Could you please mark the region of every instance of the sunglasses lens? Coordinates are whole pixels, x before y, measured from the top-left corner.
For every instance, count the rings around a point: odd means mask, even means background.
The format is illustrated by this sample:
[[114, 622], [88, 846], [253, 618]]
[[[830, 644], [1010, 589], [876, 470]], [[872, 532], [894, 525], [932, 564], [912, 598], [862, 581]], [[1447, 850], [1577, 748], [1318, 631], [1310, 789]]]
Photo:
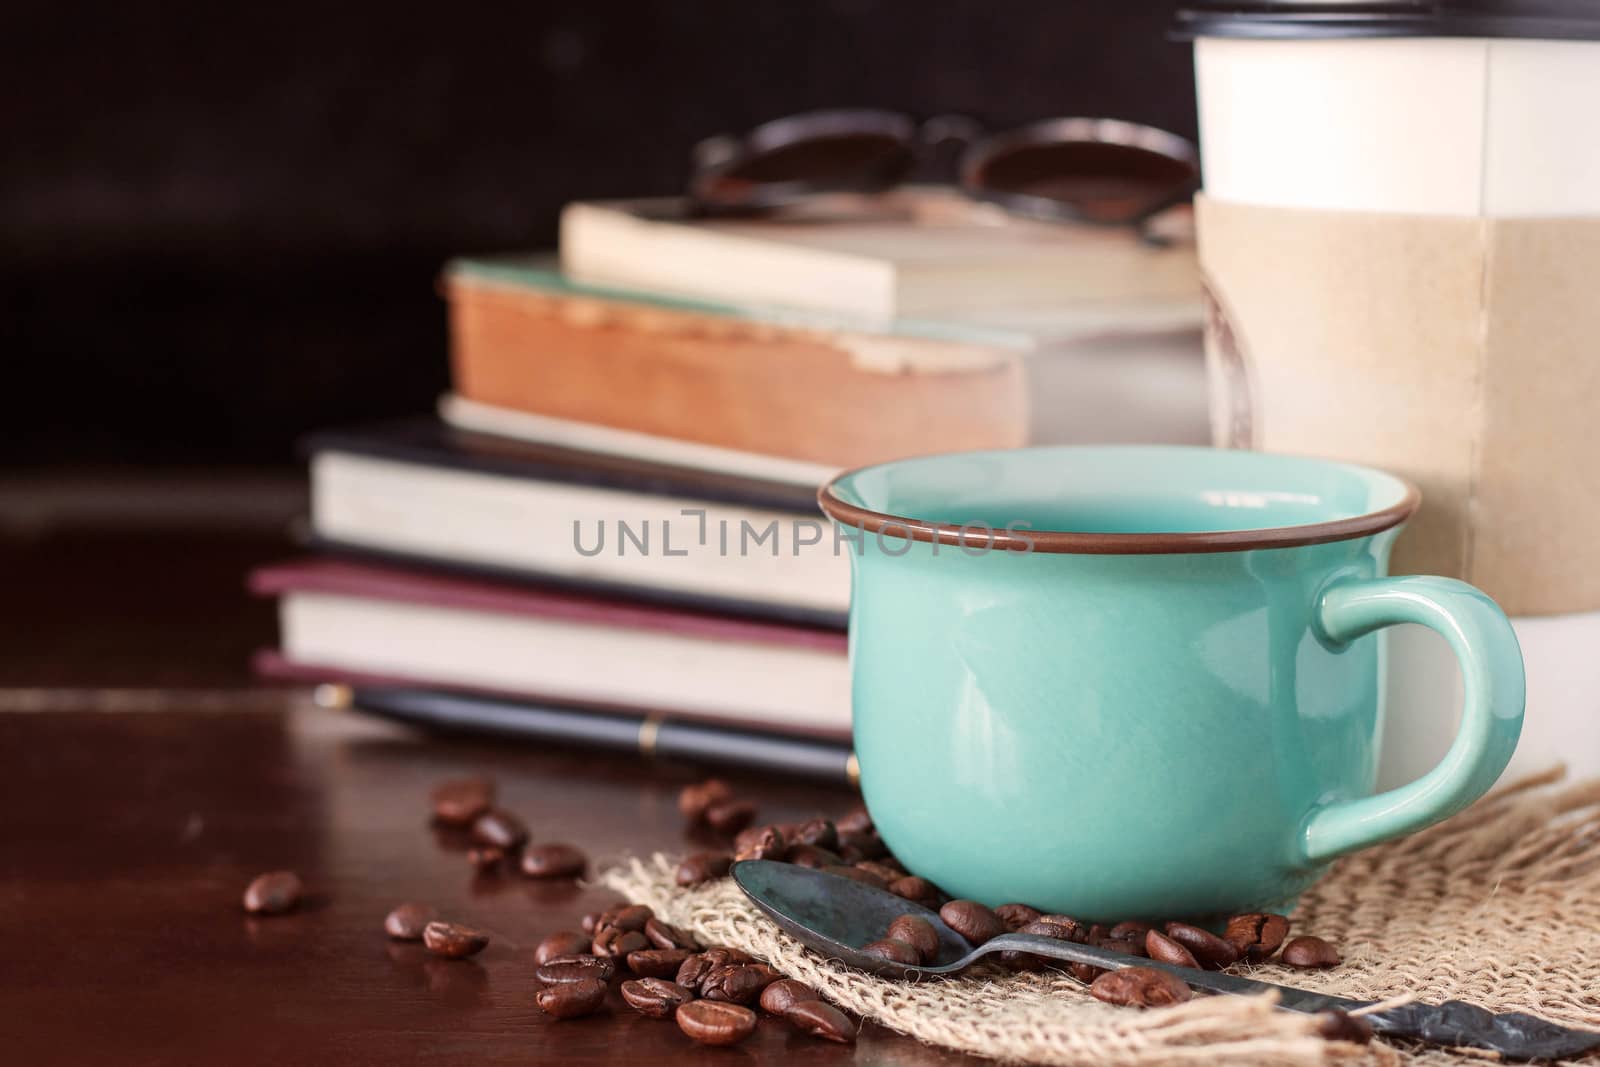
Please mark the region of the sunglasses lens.
[[842, 134], [808, 137], [758, 150], [696, 181], [693, 192], [705, 204], [729, 207], [756, 206], [820, 192], [877, 192], [891, 187], [902, 181], [914, 161], [910, 147], [901, 139], [874, 133]]
[[1094, 141], [1028, 144], [1000, 152], [982, 161], [966, 179], [974, 191], [1059, 204], [1086, 221], [1114, 223], [1138, 219], [1193, 184], [1198, 172], [1194, 163], [1136, 146]]

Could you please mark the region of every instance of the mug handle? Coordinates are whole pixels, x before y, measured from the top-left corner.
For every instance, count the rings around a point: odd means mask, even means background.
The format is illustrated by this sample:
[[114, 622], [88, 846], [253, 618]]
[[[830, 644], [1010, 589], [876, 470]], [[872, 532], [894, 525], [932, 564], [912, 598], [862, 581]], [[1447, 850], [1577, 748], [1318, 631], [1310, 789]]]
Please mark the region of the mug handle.
[[1463, 673], [1465, 698], [1459, 731], [1443, 760], [1420, 779], [1376, 795], [1335, 802], [1315, 809], [1304, 824], [1299, 840], [1302, 862], [1318, 866], [1338, 857], [1420, 829], [1449, 817], [1484, 794], [1507, 766], [1520, 734], [1525, 704], [1525, 677], [1520, 647], [1508, 619], [1489, 597], [1466, 582], [1434, 576], [1406, 576], [1358, 580], [1337, 580], [1322, 589], [1314, 616], [1322, 637], [1335, 647], [1399, 622], [1422, 624], [1443, 636], [1457, 656]]

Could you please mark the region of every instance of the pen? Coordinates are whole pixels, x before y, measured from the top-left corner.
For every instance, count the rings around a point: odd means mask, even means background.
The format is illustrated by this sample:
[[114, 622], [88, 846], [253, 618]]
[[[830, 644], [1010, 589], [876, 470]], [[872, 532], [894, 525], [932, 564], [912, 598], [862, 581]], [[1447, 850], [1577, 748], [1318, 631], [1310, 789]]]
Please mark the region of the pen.
[[633, 754], [649, 760], [679, 760], [723, 765], [742, 770], [764, 771], [858, 788], [858, 767], [849, 743], [806, 737], [772, 734], [707, 723], [600, 712], [439, 690], [329, 683], [317, 686], [313, 695], [318, 706], [359, 712], [431, 731], [473, 735], [529, 742], [542, 742]]

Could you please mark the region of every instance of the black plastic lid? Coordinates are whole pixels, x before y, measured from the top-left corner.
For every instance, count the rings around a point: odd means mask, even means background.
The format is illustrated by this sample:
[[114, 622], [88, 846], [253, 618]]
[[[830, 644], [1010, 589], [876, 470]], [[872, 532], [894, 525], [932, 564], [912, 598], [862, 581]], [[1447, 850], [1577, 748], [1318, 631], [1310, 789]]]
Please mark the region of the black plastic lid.
[[1406, 36], [1568, 39], [1600, 40], [1600, 0], [1446, 0], [1440, 3], [1411, 0], [1360, 3], [1341, 0], [1267, 0], [1263, 2], [1227, 2], [1223, 0], [1200, 0], [1179, 7], [1173, 35], [1182, 40], [1205, 36], [1288, 39], [1299, 38], [1382, 37]]

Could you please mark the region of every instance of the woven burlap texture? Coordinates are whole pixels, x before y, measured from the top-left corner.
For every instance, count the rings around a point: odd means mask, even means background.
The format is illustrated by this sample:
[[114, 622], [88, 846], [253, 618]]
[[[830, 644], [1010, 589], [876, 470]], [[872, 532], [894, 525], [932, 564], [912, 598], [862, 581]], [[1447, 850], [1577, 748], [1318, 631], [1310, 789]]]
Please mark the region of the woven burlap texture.
[[[1570, 1025], [1600, 1028], [1600, 780], [1563, 786], [1555, 771], [1502, 790], [1438, 827], [1343, 860], [1302, 899], [1293, 916], [1294, 933], [1317, 933], [1342, 948], [1346, 962], [1329, 972], [1304, 972], [1269, 963], [1249, 972], [1264, 980], [1364, 999], [1465, 999], [1495, 1011], [1526, 1010]], [[1082, 985], [1061, 972], [1011, 975], [995, 968], [916, 983], [886, 980], [850, 970], [802, 947], [752, 907], [728, 878], [688, 890], [674, 886], [674, 862], [660, 854], [647, 861], [632, 859], [602, 874], [600, 882], [714, 944], [737, 947], [757, 955], [849, 1011], [931, 1044], [1007, 1061], [1103, 1067], [1155, 1067], [1162, 1064], [1316, 1065], [1334, 1062], [1376, 1064], [1463, 1062], [1463, 1054], [1378, 1043], [1362, 1047], [1318, 1039], [1312, 1018], [1273, 1008], [1271, 998], [1202, 997], [1181, 1006], [1148, 1011], [1114, 1008], [1090, 999]]]

